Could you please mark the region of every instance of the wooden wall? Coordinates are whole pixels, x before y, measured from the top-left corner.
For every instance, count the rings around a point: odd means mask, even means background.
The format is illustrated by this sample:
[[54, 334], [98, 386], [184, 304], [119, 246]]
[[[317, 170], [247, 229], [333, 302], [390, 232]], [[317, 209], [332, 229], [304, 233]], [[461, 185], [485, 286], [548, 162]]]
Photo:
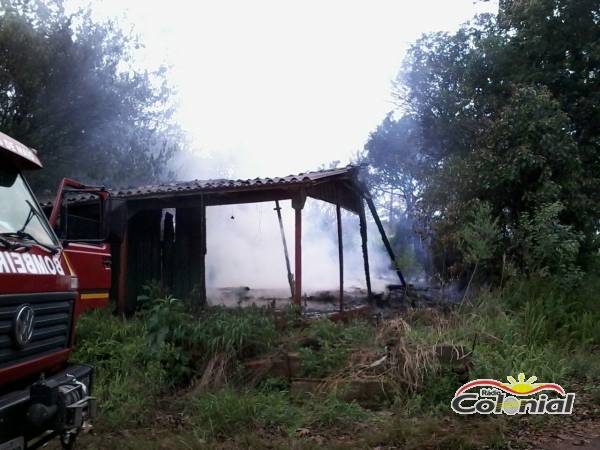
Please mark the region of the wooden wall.
[[143, 294], [142, 286], [152, 280], [160, 280], [161, 276], [161, 224], [162, 210], [139, 211], [130, 219], [128, 225], [127, 285], [126, 312], [130, 313], [135, 310], [137, 303], [137, 296]]
[[189, 298], [198, 303], [204, 303], [206, 299], [205, 268], [206, 242], [206, 221], [205, 206], [195, 208], [180, 208], [176, 209], [175, 226], [175, 249], [172, 267], [174, 271], [172, 289], [174, 294], [180, 298]]
[[205, 207], [177, 208], [175, 216], [168, 212], [163, 216], [162, 209], [140, 211], [128, 220], [128, 239], [125, 312], [130, 313], [137, 308], [137, 296], [143, 294], [143, 286], [152, 280], [159, 281], [177, 297], [183, 299], [190, 299], [198, 305], [206, 303], [205, 268], [206, 242], [206, 230]]

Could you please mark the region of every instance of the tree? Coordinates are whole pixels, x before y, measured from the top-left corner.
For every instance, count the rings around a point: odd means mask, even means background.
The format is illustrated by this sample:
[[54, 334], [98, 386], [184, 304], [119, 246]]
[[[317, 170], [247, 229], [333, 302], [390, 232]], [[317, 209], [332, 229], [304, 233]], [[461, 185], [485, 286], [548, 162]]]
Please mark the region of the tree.
[[[405, 116], [396, 121], [390, 113], [371, 135], [365, 146], [367, 153], [366, 163], [371, 163], [373, 170], [369, 179], [374, 188], [384, 194], [390, 194], [395, 190], [402, 197], [405, 215], [413, 218], [416, 210], [419, 186], [417, 181], [418, 176], [421, 141], [420, 129], [416, 121], [409, 116]], [[390, 211], [390, 216], [394, 215]]]
[[365, 146], [366, 151], [360, 161], [369, 165], [371, 169], [367, 180], [370, 189], [375, 195], [380, 207], [388, 210], [388, 228], [391, 234], [390, 241], [399, 256], [398, 264], [405, 276], [419, 275], [430, 263], [423, 240], [424, 236], [418, 236], [422, 227], [418, 227], [419, 202], [420, 194], [419, 173], [422, 162], [420, 149], [422, 145], [421, 129], [416, 121], [407, 114], [398, 120], [394, 119], [393, 114], [389, 114], [371, 135]]
[[127, 35], [113, 23], [93, 23], [88, 9], [69, 15], [65, 13], [62, 0], [0, 0], [0, 130], [38, 150], [45, 169], [31, 175], [33, 187], [40, 191], [53, 191], [61, 178], [65, 176], [80, 179], [85, 182], [118, 185], [155, 181], [166, 176], [166, 163], [181, 142], [181, 134], [172, 121], [171, 91], [166, 81], [165, 68], [154, 71], [140, 70], [134, 66], [133, 52], [138, 44], [133, 36]]
[[[500, 251], [521, 262], [525, 260], [519, 239], [526, 239], [521, 232], [528, 217], [533, 217], [542, 205], [561, 204], [555, 220], [583, 239], [577, 248], [580, 257], [597, 252], [600, 212], [600, 74], [600, 4], [595, 0], [501, 0], [498, 15], [482, 15], [455, 33], [433, 33], [424, 36], [411, 47], [397, 81], [396, 95], [403, 117], [391, 123], [388, 116], [366, 144], [366, 158], [374, 166], [372, 182], [386, 186], [391, 182], [399, 188], [404, 183], [391, 177], [377, 178], [380, 172], [413, 175], [418, 209], [434, 239], [434, 247], [447, 258], [443, 263], [469, 263], [458, 255], [461, 224], [475, 200], [489, 204], [491, 216], [498, 219], [503, 238]], [[389, 146], [389, 129], [397, 130], [393, 144]], [[410, 129], [402, 125], [407, 120], [412, 124]], [[419, 141], [413, 140], [417, 129]]]

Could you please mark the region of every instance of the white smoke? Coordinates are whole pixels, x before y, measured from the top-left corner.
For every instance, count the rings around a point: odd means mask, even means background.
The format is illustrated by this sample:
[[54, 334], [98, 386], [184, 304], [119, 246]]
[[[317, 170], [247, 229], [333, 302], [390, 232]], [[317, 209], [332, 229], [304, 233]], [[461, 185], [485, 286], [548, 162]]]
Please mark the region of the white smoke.
[[[251, 288], [272, 289], [288, 289], [288, 282], [282, 241], [274, 201], [254, 204], [226, 206], [212, 206], [207, 208], [207, 286], [215, 287], [247, 286]], [[303, 292], [310, 292], [318, 290], [337, 289], [339, 282], [338, 248], [334, 206], [308, 198], [303, 214], [302, 253]], [[354, 213], [342, 212], [344, 247], [344, 282], [346, 288], [366, 286], [358, 219]], [[377, 230], [373, 225], [369, 230], [369, 252], [373, 289], [382, 289], [393, 273], [389, 268], [389, 259], [378, 242]], [[294, 271], [294, 212], [289, 201], [281, 201], [280, 205], [292, 271]]]
[[[282, 241], [274, 201], [248, 204], [207, 207], [207, 288], [248, 286], [252, 289], [289, 289]], [[336, 290], [339, 285], [339, 272], [336, 218], [334, 205], [314, 199], [308, 198], [303, 212], [302, 229], [302, 270], [303, 292], [309, 293], [319, 290]], [[188, 152], [180, 154], [171, 167], [181, 180], [220, 178], [233, 178], [252, 176], [243, 172], [234, 154], [227, 157], [206, 154], [199, 157], [197, 153]], [[344, 252], [344, 283], [346, 289], [366, 287], [358, 216], [342, 209]], [[379, 233], [373, 222], [368, 218], [368, 244], [372, 286], [374, 290], [383, 290], [386, 284], [399, 282], [390, 268], [390, 260], [382, 245]], [[294, 269], [294, 213], [290, 200], [280, 202], [292, 273]], [[273, 173], [269, 176], [279, 176], [283, 174]]]

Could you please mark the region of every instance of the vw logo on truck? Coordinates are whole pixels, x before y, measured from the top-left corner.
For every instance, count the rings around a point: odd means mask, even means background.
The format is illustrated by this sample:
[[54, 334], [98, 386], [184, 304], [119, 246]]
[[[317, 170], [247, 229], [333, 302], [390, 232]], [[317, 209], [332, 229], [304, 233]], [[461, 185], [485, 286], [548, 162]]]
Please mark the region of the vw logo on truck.
[[14, 317], [13, 335], [16, 345], [21, 348], [28, 344], [33, 336], [34, 326], [34, 320], [35, 314], [33, 308], [28, 305], [21, 305], [18, 309]]

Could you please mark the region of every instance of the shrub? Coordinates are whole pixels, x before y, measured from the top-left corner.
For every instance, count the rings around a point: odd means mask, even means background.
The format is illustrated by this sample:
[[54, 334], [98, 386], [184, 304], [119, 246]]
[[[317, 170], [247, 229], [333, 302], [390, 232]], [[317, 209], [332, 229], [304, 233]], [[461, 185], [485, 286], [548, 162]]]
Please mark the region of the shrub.
[[303, 376], [314, 378], [323, 378], [332, 373], [343, 368], [347, 364], [349, 353], [347, 348], [336, 346], [326, 341], [318, 349], [310, 348], [300, 348], [301, 365], [303, 370]]
[[[265, 309], [253, 306], [246, 308], [230, 308], [216, 307], [206, 308], [198, 314], [192, 314], [190, 305], [186, 302], [160, 291], [155, 285], [151, 284], [144, 288], [149, 295], [143, 297], [143, 304], [140, 314], [147, 324], [149, 335], [154, 344], [168, 343], [183, 350], [190, 351], [206, 360], [220, 353], [231, 356], [238, 356], [242, 353], [258, 353], [270, 347], [277, 335], [273, 315]], [[152, 295], [163, 295], [155, 298]]]
[[583, 272], [576, 262], [583, 237], [581, 233], [574, 231], [573, 227], [561, 223], [559, 216], [565, 207], [559, 202], [540, 205], [533, 214], [523, 213], [520, 220], [520, 226], [516, 236], [515, 243], [523, 259], [524, 268], [528, 274], [535, 274], [542, 277], [548, 277], [553, 274], [562, 286], [570, 287], [579, 282], [583, 276]]
[[83, 315], [77, 323], [78, 343], [72, 358], [93, 365], [95, 369], [94, 395], [98, 397], [101, 414], [100, 424], [110, 427], [114, 425], [124, 426], [148, 421], [148, 414], [159, 393], [168, 389], [173, 381], [163, 363], [174, 357], [173, 349], [165, 346], [153, 346], [150, 341], [147, 330], [143, 322], [136, 319], [126, 320], [113, 316], [107, 310], [97, 310]]
[[302, 367], [304, 376], [318, 378], [324, 377], [342, 368], [346, 365], [352, 347], [373, 345], [375, 341], [374, 329], [364, 322], [356, 321], [349, 324], [344, 324], [323, 318], [311, 323], [305, 331], [306, 336], [315, 339], [318, 343], [318, 348], [310, 347], [300, 349]]
[[410, 245], [403, 248], [398, 256], [397, 256], [395, 264], [397, 268], [401, 271], [406, 278], [414, 278], [423, 273], [424, 269], [422, 265], [417, 258], [414, 248]]
[[192, 337], [192, 343], [208, 355], [214, 355], [218, 353], [223, 353], [234, 356], [251, 355], [263, 352], [270, 348], [277, 336], [273, 315], [267, 309], [253, 306], [245, 308], [228, 309], [224, 308], [211, 308], [204, 312], [197, 323], [193, 328]]
[[501, 233], [498, 218], [493, 217], [491, 206], [485, 202], [475, 202], [467, 212], [463, 226], [459, 229], [459, 247], [462, 252], [467, 263], [473, 265], [484, 265], [495, 257], [501, 240]]

